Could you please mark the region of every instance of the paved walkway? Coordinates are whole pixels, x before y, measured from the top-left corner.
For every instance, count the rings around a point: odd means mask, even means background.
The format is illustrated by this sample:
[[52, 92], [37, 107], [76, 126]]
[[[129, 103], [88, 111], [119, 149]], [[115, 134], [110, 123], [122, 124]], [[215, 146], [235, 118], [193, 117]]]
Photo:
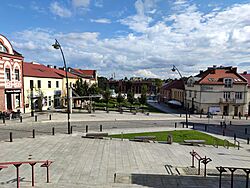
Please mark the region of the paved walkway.
[[[218, 187], [218, 176], [210, 176], [207, 178], [186, 175], [180, 176], [169, 176], [166, 169], [166, 165], [171, 165], [177, 167], [187, 167], [191, 165], [191, 157], [189, 153], [193, 149], [203, 156], [210, 157], [213, 161], [208, 164], [208, 169], [213, 169], [217, 166], [223, 165], [227, 166], [250, 167], [249, 153], [250, 149], [246, 147], [239, 150], [233, 148], [227, 149], [222, 147], [216, 148], [209, 146], [203, 147], [191, 146], [187, 146], [176, 144], [169, 145], [156, 143], [140, 143], [117, 139], [110, 140], [90, 139], [81, 138], [81, 133], [76, 132], [71, 135], [59, 134], [55, 136], [40, 136], [34, 139], [30, 138], [17, 139], [12, 142], [0, 142], [0, 156], [1, 162], [12, 161], [43, 160], [53, 160], [54, 162], [51, 167], [51, 183], [46, 184], [46, 170], [36, 165], [36, 187], [71, 187], [75, 188], [86, 187], [125, 187], [178, 187]], [[3, 169], [0, 173], [0, 187], [16, 187], [15, 176], [15, 167], [11, 166], [7, 169]], [[31, 167], [27, 165], [20, 166], [21, 187], [30, 187], [31, 183]], [[244, 179], [236, 182], [235, 187], [244, 187]], [[117, 180], [114, 184], [114, 174], [117, 173]], [[227, 178], [226, 185], [229, 186], [229, 178]]]

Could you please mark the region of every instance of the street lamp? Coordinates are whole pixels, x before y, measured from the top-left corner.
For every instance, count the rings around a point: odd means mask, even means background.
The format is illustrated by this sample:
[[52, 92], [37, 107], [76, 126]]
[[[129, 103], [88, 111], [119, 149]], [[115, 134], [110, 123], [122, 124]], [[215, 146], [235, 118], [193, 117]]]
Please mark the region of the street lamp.
[[67, 106], [67, 116], [68, 130], [68, 134], [72, 133], [71, 132], [70, 121], [70, 108], [69, 104], [70, 104], [69, 96], [69, 92], [68, 77], [67, 68], [65, 59], [63, 51], [60, 44], [57, 40], [56, 38], [55, 40], [55, 44], [51, 45], [56, 49], [60, 49], [62, 56], [64, 64], [65, 73], [66, 77], [66, 90]]
[[174, 72], [177, 71], [181, 78], [183, 82], [184, 88], [184, 106], [186, 109], [186, 125], [188, 128], [188, 108], [186, 107], [187, 103], [186, 94], [185, 86], [185, 82], [181, 74], [175, 65], [174, 64], [172, 69], [170, 69]]

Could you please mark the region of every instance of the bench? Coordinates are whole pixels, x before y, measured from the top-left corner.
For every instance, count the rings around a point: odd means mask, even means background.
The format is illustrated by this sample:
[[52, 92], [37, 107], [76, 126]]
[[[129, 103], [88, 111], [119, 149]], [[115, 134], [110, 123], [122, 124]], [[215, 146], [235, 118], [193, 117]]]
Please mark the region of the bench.
[[156, 138], [156, 136], [135, 136], [134, 139], [130, 139], [130, 141], [145, 142], [147, 142], [151, 141], [155, 142]]
[[184, 142], [185, 144], [198, 145], [200, 144], [205, 145], [205, 140], [184, 140]]
[[89, 138], [98, 139], [102, 139], [104, 137], [108, 137], [108, 133], [105, 133], [101, 132], [103, 133], [98, 132], [96, 133], [86, 133], [86, 135], [81, 137], [84, 138]]

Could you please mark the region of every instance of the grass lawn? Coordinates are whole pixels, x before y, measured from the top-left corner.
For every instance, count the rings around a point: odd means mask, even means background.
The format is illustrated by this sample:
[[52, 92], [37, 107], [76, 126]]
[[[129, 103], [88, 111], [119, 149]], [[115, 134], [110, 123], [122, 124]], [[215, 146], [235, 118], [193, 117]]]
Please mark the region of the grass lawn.
[[[136, 136], [156, 136], [156, 140], [159, 141], [166, 141], [167, 139], [167, 135], [171, 134], [173, 137], [173, 142], [182, 143], [184, 139], [185, 140], [205, 140], [207, 146], [208, 145], [213, 145], [214, 141], [214, 139], [216, 139], [219, 146], [223, 146], [224, 145], [224, 141], [222, 140], [209, 135], [198, 131], [192, 130], [177, 130], [173, 131], [155, 132], [136, 133], [128, 134], [123, 134], [123, 138], [126, 139], [132, 139]], [[121, 138], [121, 137], [120, 133], [119, 135], [112, 135], [109, 137], [116, 138]], [[230, 146], [234, 146], [234, 145], [230, 143]]]

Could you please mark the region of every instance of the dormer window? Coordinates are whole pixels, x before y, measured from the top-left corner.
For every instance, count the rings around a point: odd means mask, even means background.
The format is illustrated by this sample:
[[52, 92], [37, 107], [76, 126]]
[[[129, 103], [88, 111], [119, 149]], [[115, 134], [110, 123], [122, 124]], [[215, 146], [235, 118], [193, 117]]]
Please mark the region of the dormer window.
[[233, 83], [233, 80], [230, 78], [226, 78], [225, 77], [224, 82], [226, 88], [231, 88]]
[[0, 44], [0, 52], [8, 53], [7, 48], [6, 50], [6, 46], [5, 48], [1, 42]]

